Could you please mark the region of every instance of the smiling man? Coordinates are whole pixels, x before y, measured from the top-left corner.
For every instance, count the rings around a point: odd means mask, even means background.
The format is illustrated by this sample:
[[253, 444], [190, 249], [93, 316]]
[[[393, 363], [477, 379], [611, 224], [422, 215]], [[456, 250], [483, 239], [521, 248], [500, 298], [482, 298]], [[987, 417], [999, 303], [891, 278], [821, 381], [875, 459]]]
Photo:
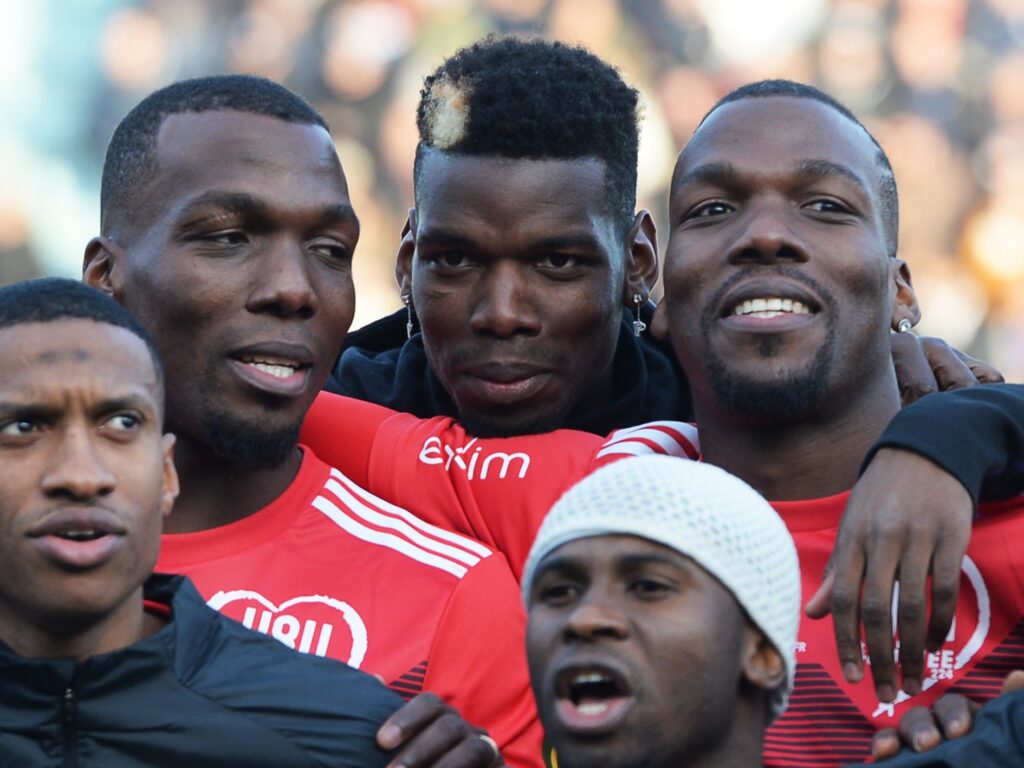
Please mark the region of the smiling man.
[[568, 491], [554, 506], [539, 531], [524, 572], [523, 590], [528, 608], [528, 652], [532, 681], [550, 750], [550, 764], [566, 768], [635, 768], [752, 768], [760, 766], [764, 728], [784, 710], [793, 683], [795, 638], [800, 612], [800, 584], [796, 553], [784, 525], [768, 504], [746, 484], [716, 467], [665, 457], [627, 459], [593, 473]]
[[[836, 538], [836, 528], [867, 451], [900, 408], [899, 390], [888, 353], [888, 335], [919, 316], [907, 265], [897, 258], [896, 187], [886, 155], [854, 116], [819, 90], [786, 81], [769, 81], [739, 88], [714, 107], [678, 158], [670, 198], [671, 230], [665, 269], [666, 300], [655, 317], [654, 330], [669, 337], [691, 383], [704, 460], [735, 473], [772, 501], [795, 538], [807, 597], [814, 593]], [[805, 621], [800, 629], [797, 678], [791, 709], [767, 735], [766, 765], [831, 766], [869, 756], [869, 736], [916, 704], [926, 704], [951, 688], [970, 690], [983, 699], [997, 694], [1004, 672], [999, 665], [1021, 665], [1024, 598], [1012, 585], [1024, 566], [1024, 512], [1019, 499], [981, 507], [973, 528], [966, 514], [938, 523], [926, 514], [908, 528], [894, 526], [876, 545], [888, 566], [865, 568], [866, 551], [849, 552], [855, 578], [839, 584], [832, 603], [840, 608], [835, 641], [830, 627]], [[876, 688], [859, 683], [863, 670], [859, 605], [862, 609]], [[965, 540], [971, 534], [963, 566], [956, 546], [932, 559], [931, 540]], [[940, 609], [930, 613], [920, 601], [929, 574]], [[964, 488], [954, 482], [940, 485], [951, 499], [965, 494]], [[893, 686], [896, 657], [903, 668], [903, 692]], [[893, 614], [889, 608], [894, 577], [901, 583]], [[898, 619], [900, 644], [894, 657], [892, 616]], [[936, 632], [956, 609], [951, 631]], [[906, 559], [886, 555], [904, 548]]]
[[0, 288], [0, 355], [5, 362], [0, 382], [0, 764], [15, 766], [113, 768], [142, 765], [171, 768], [183, 765], [316, 766], [338, 765], [383, 766], [389, 757], [375, 745], [375, 731], [402, 701], [371, 678], [335, 662], [298, 654], [209, 610], [187, 579], [151, 574], [159, 548], [161, 526], [179, 492], [172, 459], [173, 435], [163, 433], [163, 374], [152, 340], [127, 312], [103, 294], [70, 280], [46, 279]]
[[[489, 730], [512, 764], [529, 766], [539, 760], [540, 735], [521, 646], [525, 622], [514, 579], [503, 557], [472, 539], [438, 529], [367, 492], [298, 443], [299, 424], [330, 371], [355, 309], [351, 265], [360, 230], [341, 165], [324, 121], [307, 103], [274, 82], [247, 76], [219, 76], [177, 83], [148, 96], [120, 124], [107, 151], [102, 190], [102, 235], [88, 243], [84, 278], [130, 308], [153, 335], [167, 367], [167, 425], [178, 436], [177, 461], [183, 488], [162, 544], [160, 569], [188, 575], [214, 608], [293, 647], [378, 674], [405, 697], [429, 690], [460, 710], [468, 720]], [[433, 710], [442, 728], [409, 746], [396, 760], [407, 766], [439, 760], [446, 752], [460, 765], [488, 765], [496, 758], [492, 741], [479, 738], [454, 714], [425, 707], [421, 698], [394, 727], [382, 731], [382, 745], [395, 746], [394, 730], [405, 739], [425, 724], [421, 717]]]

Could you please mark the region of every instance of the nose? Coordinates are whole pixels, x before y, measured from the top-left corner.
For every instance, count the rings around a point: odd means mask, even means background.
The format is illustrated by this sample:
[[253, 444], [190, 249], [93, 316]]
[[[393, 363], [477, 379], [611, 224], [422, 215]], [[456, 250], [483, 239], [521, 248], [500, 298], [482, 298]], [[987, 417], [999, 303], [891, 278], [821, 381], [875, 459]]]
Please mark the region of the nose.
[[602, 639], [623, 639], [628, 636], [628, 624], [623, 614], [606, 599], [599, 596], [587, 596], [577, 604], [567, 618], [563, 633], [566, 640], [581, 640], [590, 641]]
[[80, 429], [71, 429], [61, 435], [41, 480], [42, 491], [47, 497], [71, 499], [77, 501], [89, 501], [109, 494], [115, 489], [116, 478], [94, 442], [96, 438], [84, 427]]
[[470, 318], [470, 328], [476, 333], [489, 335], [499, 338], [511, 338], [518, 334], [537, 335], [540, 331], [540, 319], [535, 310], [531, 295], [530, 277], [526, 272], [529, 268], [524, 265], [510, 263], [493, 265], [478, 285], [479, 293]]
[[278, 238], [271, 242], [262, 258], [254, 260], [252, 268], [257, 272], [252, 276], [253, 287], [248, 302], [248, 309], [253, 312], [269, 312], [282, 317], [308, 318], [315, 314], [318, 308], [318, 298], [311, 275], [312, 263], [302, 244], [283, 238]]
[[755, 262], [771, 263], [777, 261], [803, 262], [807, 260], [807, 253], [804, 244], [792, 227], [790, 217], [797, 215], [786, 200], [766, 201], [748, 208], [745, 213], [742, 228], [729, 251], [729, 259], [730, 263]]

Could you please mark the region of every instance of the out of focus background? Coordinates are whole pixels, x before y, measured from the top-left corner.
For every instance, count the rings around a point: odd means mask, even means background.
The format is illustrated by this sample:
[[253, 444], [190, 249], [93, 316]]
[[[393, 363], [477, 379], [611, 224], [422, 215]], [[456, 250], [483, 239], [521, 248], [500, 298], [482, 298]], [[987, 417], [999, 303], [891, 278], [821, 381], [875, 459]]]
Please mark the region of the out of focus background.
[[675, 155], [712, 102], [738, 84], [768, 77], [787, 77], [818, 85], [854, 109], [892, 157], [902, 200], [901, 255], [910, 262], [925, 318], [919, 328], [994, 363], [1011, 380], [1024, 381], [1024, 0], [300, 0], [3, 0], [0, 11], [0, 284], [39, 274], [79, 275], [83, 245], [98, 230], [100, 177], [104, 149], [117, 123], [145, 94], [174, 80], [211, 73], [251, 71], [280, 81], [310, 100], [331, 123], [364, 231], [357, 253], [357, 327], [399, 306], [392, 270], [399, 232], [412, 197], [412, 161], [416, 139], [414, 113], [422, 78], [459, 47], [494, 31], [535, 34], [583, 44], [621, 69], [626, 79], [641, 90], [645, 104], [640, 167], [639, 205], [650, 208], [664, 232], [666, 189]]

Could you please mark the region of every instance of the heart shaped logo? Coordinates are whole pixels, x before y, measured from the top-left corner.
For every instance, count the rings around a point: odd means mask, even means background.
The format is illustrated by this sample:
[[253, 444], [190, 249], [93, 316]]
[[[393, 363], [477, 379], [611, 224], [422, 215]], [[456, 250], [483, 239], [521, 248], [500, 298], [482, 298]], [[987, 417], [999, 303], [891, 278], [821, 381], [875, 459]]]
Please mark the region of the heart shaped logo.
[[353, 668], [359, 668], [365, 657], [368, 646], [366, 625], [357, 611], [347, 603], [325, 595], [309, 595], [290, 598], [277, 605], [256, 591], [240, 589], [228, 591], [219, 591], [206, 602], [210, 607], [240, 622], [247, 627], [272, 636], [294, 650], [344, 661]]

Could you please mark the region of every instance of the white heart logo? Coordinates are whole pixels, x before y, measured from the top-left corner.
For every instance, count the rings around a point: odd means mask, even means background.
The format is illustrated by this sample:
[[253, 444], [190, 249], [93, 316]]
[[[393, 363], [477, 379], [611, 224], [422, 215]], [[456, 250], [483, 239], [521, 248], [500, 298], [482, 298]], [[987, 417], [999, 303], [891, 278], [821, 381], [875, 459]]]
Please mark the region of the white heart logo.
[[300, 596], [284, 601], [278, 606], [259, 593], [251, 590], [218, 591], [206, 602], [211, 608], [223, 612], [225, 607], [232, 603], [243, 601], [254, 601], [264, 608], [258, 624], [256, 620], [257, 609], [253, 606], [247, 607], [240, 621], [246, 626], [274, 637], [286, 645], [301, 652], [322, 656], [327, 654], [334, 626], [329, 623], [319, 623], [311, 619], [301, 620], [286, 611], [297, 606], [313, 604], [325, 606], [340, 613], [349, 629], [352, 640], [351, 651], [346, 663], [353, 668], [359, 668], [365, 657], [368, 645], [368, 638], [365, 623], [355, 609], [345, 602], [323, 595]]

